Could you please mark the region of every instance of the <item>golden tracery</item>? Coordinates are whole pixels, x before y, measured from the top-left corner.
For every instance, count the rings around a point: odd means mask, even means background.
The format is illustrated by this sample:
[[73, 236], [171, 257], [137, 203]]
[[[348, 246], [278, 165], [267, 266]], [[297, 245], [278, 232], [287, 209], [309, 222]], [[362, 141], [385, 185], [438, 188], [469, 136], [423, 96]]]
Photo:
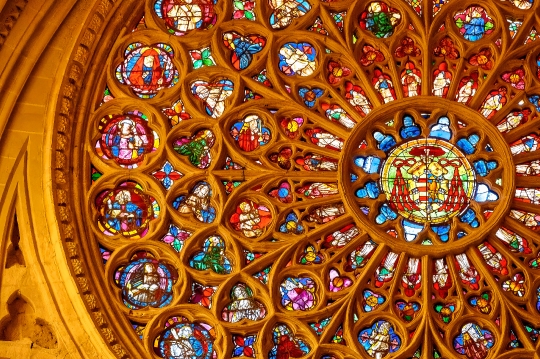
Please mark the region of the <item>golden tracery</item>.
[[93, 106], [85, 112], [77, 130], [85, 151], [75, 153], [82, 182], [73, 188], [84, 205], [79, 219], [88, 225], [84, 255], [103, 283], [103, 296], [144, 345], [147, 356], [168, 358], [259, 357], [279, 358], [438, 357], [496, 358], [511, 350], [524, 357], [534, 357], [540, 323], [538, 259], [540, 205], [537, 124], [540, 108], [539, 65], [533, 0], [465, 4], [455, 1], [330, 1], [274, 0], [269, 1], [147, 0], [141, 21], [117, 39], [106, 59], [100, 86], [92, 89]]

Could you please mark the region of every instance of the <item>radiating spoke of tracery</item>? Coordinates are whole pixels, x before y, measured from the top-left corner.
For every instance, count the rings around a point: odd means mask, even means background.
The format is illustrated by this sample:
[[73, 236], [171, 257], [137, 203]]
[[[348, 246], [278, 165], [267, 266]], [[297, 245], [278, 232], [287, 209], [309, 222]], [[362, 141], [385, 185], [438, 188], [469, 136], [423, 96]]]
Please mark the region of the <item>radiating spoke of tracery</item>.
[[537, 38], [537, 1], [493, 1], [469, 4], [455, 0], [354, 1], [272, 0], [146, 0], [146, 11], [131, 32], [118, 39], [106, 63], [102, 88], [95, 88], [95, 105], [85, 122], [84, 182], [79, 189], [88, 204], [84, 211], [99, 262], [108, 299], [122, 320], [134, 327], [133, 340], [143, 339], [148, 356], [185, 359], [242, 357], [297, 358], [423, 358], [460, 357], [473, 359], [534, 356], [540, 328], [540, 131], [540, 51]]

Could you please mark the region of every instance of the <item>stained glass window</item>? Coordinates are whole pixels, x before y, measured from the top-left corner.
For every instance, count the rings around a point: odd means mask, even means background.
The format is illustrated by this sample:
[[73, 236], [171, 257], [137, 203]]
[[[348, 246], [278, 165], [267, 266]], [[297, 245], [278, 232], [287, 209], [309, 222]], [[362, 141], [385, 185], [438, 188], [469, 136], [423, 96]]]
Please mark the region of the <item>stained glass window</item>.
[[94, 89], [94, 108], [80, 125], [84, 134], [84, 181], [80, 184], [94, 253], [110, 304], [148, 352], [141, 355], [180, 359], [247, 357], [280, 359], [295, 358], [532, 358], [536, 355], [540, 315], [540, 49], [535, 28], [539, 2], [502, 0], [471, 3], [454, 0], [317, 1], [313, 0], [146, 0], [143, 29], [137, 23], [116, 41], [99, 86]]

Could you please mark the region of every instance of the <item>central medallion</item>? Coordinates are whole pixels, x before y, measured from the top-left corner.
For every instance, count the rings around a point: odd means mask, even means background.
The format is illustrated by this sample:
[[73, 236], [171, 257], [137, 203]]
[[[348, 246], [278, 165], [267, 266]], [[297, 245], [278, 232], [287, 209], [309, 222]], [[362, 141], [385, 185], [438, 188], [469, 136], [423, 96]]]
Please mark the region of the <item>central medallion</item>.
[[343, 150], [348, 155], [340, 161], [341, 184], [347, 208], [354, 212], [359, 225], [368, 229], [374, 241], [380, 240], [397, 251], [409, 250], [419, 255], [431, 252], [436, 245], [438, 253], [450, 253], [468, 243], [478, 245], [484, 233], [489, 232], [506, 212], [514, 181], [511, 165], [502, 166], [510, 156], [509, 149], [496, 127], [489, 123], [478, 113], [461, 107], [450, 110], [446, 100], [429, 99], [432, 103], [426, 103], [417, 99], [411, 99], [402, 104], [395, 104], [383, 111], [371, 111], [369, 120], [359, 123], [345, 143]]
[[405, 218], [416, 223], [425, 223], [436, 224], [448, 222], [451, 218], [463, 212], [468, 207], [475, 188], [475, 173], [469, 162], [461, 151], [450, 143], [440, 139], [427, 138], [409, 141], [397, 147], [389, 153], [381, 171], [380, 184], [391, 208]]

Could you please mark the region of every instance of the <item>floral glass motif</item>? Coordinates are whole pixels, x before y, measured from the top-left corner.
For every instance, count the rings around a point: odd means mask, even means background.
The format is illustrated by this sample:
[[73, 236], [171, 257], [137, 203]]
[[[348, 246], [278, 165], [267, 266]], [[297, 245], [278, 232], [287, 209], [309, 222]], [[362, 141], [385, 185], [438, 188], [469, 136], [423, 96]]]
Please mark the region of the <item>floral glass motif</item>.
[[158, 336], [154, 342], [154, 351], [160, 357], [166, 359], [212, 359], [216, 357], [214, 343], [216, 334], [214, 328], [208, 324], [203, 322], [192, 322], [185, 318], [181, 317], [171, 317], [166, 323], [164, 329]]
[[215, 292], [217, 291], [218, 287], [205, 286], [199, 283], [193, 282], [192, 285], [192, 294], [189, 300], [189, 303], [198, 304], [206, 308], [211, 309], [212, 305], [212, 298]]
[[256, 1], [244, 0], [233, 0], [233, 19], [237, 20], [242, 19], [246, 19], [251, 21], [255, 21], [256, 19], [255, 11]]
[[135, 310], [150, 307], [160, 308], [167, 305], [173, 300], [173, 292], [172, 288], [178, 277], [177, 271], [170, 264], [157, 260], [146, 252], [140, 252], [133, 256], [131, 260], [128, 264], [117, 269], [114, 276], [115, 281], [122, 291], [122, 297], [125, 305], [129, 308]]
[[185, 109], [184, 104], [181, 99], [175, 102], [171, 107], [162, 109], [162, 112], [168, 117], [171, 127], [178, 125], [182, 121], [191, 119], [191, 114], [187, 113]]
[[138, 167], [146, 155], [156, 150], [159, 145], [159, 137], [156, 132], [151, 130], [148, 125], [148, 117], [137, 110], [124, 115], [110, 115], [103, 118], [99, 123], [98, 128], [101, 134], [101, 138], [96, 142], [96, 152], [105, 159], [113, 159], [119, 166], [130, 169]]
[[457, 13], [454, 17], [455, 24], [465, 39], [471, 41], [475, 41], [479, 40], [486, 35], [488, 35], [493, 31], [495, 26], [492, 18], [487, 13], [485, 9], [480, 6], [471, 6], [465, 10]]
[[250, 357], [255, 358], [255, 350], [253, 347], [257, 340], [257, 336], [255, 335], [244, 336], [238, 335], [234, 335], [232, 339], [235, 346], [232, 353], [232, 357]]
[[212, 55], [211, 48], [207, 47], [199, 50], [192, 50], [189, 52], [193, 66], [193, 69], [199, 69], [206, 66], [216, 66], [215, 60]]
[[157, 0], [154, 5], [154, 9], [158, 17], [162, 19], [169, 33], [179, 36], [184, 35], [192, 30], [199, 29], [203, 30], [211, 28], [217, 22], [217, 15], [215, 5], [218, 0]]
[[368, 5], [365, 11], [361, 13], [359, 21], [361, 28], [370, 32], [378, 38], [386, 38], [391, 36], [397, 26], [401, 21], [401, 15], [399, 11], [390, 7], [384, 2], [375, 1], [368, 4]]
[[173, 166], [167, 161], [163, 165], [160, 170], [153, 172], [152, 175], [161, 182], [165, 189], [169, 190], [174, 183], [183, 177], [183, 174], [175, 170]]
[[232, 288], [230, 296], [231, 300], [222, 311], [222, 317], [225, 322], [235, 323], [245, 319], [251, 321], [257, 321], [263, 319], [266, 314], [266, 310], [263, 304], [253, 298], [253, 292], [248, 286], [242, 283], [239, 283]]
[[156, 200], [145, 193], [140, 185], [132, 182], [124, 182], [114, 189], [104, 191], [96, 197], [95, 204], [99, 213], [98, 222], [98, 226], [103, 233], [109, 236], [120, 234], [125, 237], [135, 239], [142, 237], [147, 233], [150, 222], [154, 219], [158, 217], [160, 208]]
[[279, 67], [281, 72], [288, 76], [297, 75], [303, 77], [312, 75], [317, 67], [316, 56], [317, 58], [317, 52], [314, 46], [309, 43], [299, 43], [289, 42], [282, 45], [279, 51]]
[[185, 240], [189, 238], [193, 234], [190, 231], [184, 230], [173, 224], [171, 224], [167, 233], [161, 240], [161, 241], [170, 245], [176, 252], [180, 252], [184, 245]]
[[203, 246], [203, 250], [197, 253], [191, 258], [189, 263], [190, 267], [200, 271], [210, 270], [218, 274], [227, 274], [231, 272], [232, 268], [232, 264], [226, 256], [226, 248], [225, 243], [221, 237], [216, 235], [214, 235], [205, 239]]
[[124, 60], [116, 69], [116, 76], [119, 82], [129, 86], [138, 97], [145, 98], [152, 98], [160, 91], [167, 88], [172, 87], [179, 81], [179, 74], [173, 62], [174, 52], [170, 45], [161, 43], [150, 45], [145, 45], [141, 43], [133, 43], [126, 48], [124, 55]]

